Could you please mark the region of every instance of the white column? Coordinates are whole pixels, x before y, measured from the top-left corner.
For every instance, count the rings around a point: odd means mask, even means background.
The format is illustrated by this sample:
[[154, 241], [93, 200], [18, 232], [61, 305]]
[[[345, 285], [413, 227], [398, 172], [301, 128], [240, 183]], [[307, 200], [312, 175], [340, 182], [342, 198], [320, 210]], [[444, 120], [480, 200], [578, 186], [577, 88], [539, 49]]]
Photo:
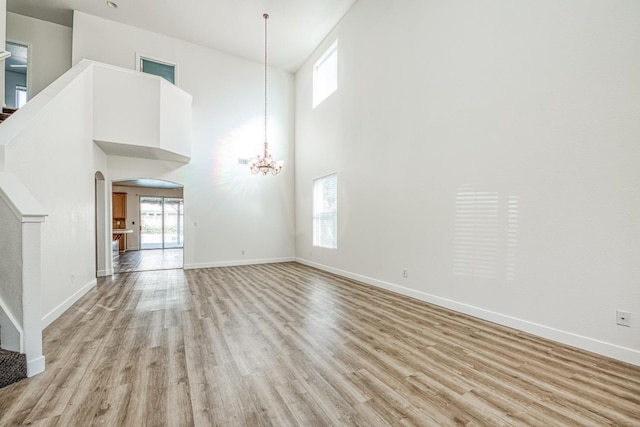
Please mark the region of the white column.
[[0, 198], [10, 209], [21, 226], [20, 246], [21, 250], [21, 275], [13, 285], [21, 287], [22, 292], [22, 341], [20, 345], [20, 351], [26, 354], [27, 362], [27, 373], [29, 377], [44, 371], [45, 365], [45, 360], [42, 349], [42, 328], [41, 295], [42, 282], [41, 278], [42, 252], [42, 238], [41, 227], [47, 215], [42, 207], [17, 177], [13, 173], [0, 172]]
[[42, 253], [41, 224], [45, 221], [45, 216], [30, 216], [22, 218], [22, 253], [23, 263], [22, 267], [23, 289], [23, 328], [24, 350], [27, 360], [27, 375], [30, 377], [44, 371], [45, 367], [45, 358], [43, 354], [42, 340], [41, 288], [42, 284], [41, 275]]

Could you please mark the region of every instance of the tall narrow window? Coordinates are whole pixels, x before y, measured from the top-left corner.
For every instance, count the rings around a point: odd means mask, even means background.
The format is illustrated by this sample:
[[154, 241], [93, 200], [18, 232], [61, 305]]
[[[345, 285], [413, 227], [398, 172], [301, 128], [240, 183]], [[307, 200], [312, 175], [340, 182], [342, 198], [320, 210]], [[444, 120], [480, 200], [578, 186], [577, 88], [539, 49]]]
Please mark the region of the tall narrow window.
[[315, 63], [313, 71], [313, 106], [314, 108], [327, 98], [330, 95], [337, 90], [338, 82], [338, 60], [337, 39], [316, 63]]
[[337, 175], [333, 174], [328, 176], [316, 179], [313, 184], [313, 246], [329, 248], [333, 249], [337, 248]]
[[176, 64], [172, 62], [149, 58], [138, 54], [137, 57], [137, 63], [138, 71], [159, 76], [173, 84], [176, 84], [177, 79]]

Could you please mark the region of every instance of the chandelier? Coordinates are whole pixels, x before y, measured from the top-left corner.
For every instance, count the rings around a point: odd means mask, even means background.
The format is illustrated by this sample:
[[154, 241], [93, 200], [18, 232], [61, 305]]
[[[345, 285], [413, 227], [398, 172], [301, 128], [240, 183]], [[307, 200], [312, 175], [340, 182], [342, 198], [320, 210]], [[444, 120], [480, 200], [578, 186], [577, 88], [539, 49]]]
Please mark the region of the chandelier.
[[270, 171], [274, 176], [281, 172], [284, 161], [277, 161], [273, 160], [272, 156], [268, 149], [267, 134], [267, 21], [270, 15], [266, 14], [263, 14], [264, 22], [265, 41], [264, 60], [264, 147], [263, 154], [258, 154], [257, 157], [249, 159], [249, 163], [250, 169], [253, 174], [258, 174], [267, 175]]

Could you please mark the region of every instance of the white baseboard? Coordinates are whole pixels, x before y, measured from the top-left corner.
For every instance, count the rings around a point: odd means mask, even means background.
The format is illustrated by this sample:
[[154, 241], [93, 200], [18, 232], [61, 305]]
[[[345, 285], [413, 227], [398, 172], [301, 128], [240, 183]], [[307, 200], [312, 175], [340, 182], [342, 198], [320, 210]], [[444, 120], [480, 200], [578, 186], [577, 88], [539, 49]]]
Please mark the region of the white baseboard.
[[105, 270], [98, 270], [96, 274], [98, 278], [99, 277], [105, 277], [113, 275], [113, 269], [109, 269]]
[[236, 260], [217, 262], [184, 264], [183, 269], [199, 269], [203, 268], [224, 267], [247, 265], [276, 263], [289, 262], [297, 261], [294, 257], [287, 257], [285, 258], [255, 259], [247, 260]]
[[51, 311], [43, 317], [42, 322], [42, 328], [44, 329], [61, 315], [83, 296], [97, 285], [97, 279], [93, 279], [88, 283], [81, 288], [66, 300]]
[[27, 361], [27, 377], [31, 377], [43, 372], [44, 372], [45, 368], [45, 356], [40, 356]]
[[632, 364], [640, 366], [640, 351], [565, 331], [477, 307], [426, 293], [409, 288], [331, 267], [300, 258], [296, 258], [297, 262], [309, 266], [394, 292], [475, 317], [548, 339]]

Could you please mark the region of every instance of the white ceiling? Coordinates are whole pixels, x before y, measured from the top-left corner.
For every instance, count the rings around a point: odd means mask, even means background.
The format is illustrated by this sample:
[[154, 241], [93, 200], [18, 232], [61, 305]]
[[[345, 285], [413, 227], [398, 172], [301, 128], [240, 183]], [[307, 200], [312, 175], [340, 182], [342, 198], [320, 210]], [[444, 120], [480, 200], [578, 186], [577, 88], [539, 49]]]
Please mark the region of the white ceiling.
[[72, 26], [72, 10], [78, 10], [93, 15], [127, 24], [226, 52], [261, 63], [264, 61], [264, 26], [263, 13], [269, 13], [268, 28], [268, 41], [269, 65], [289, 71], [296, 71], [357, 0], [181, 0], [177, 1], [159, 0], [115, 0], [119, 7], [115, 10], [108, 7], [105, 0], [7, 0], [7, 7], [9, 11], [68, 26]]

